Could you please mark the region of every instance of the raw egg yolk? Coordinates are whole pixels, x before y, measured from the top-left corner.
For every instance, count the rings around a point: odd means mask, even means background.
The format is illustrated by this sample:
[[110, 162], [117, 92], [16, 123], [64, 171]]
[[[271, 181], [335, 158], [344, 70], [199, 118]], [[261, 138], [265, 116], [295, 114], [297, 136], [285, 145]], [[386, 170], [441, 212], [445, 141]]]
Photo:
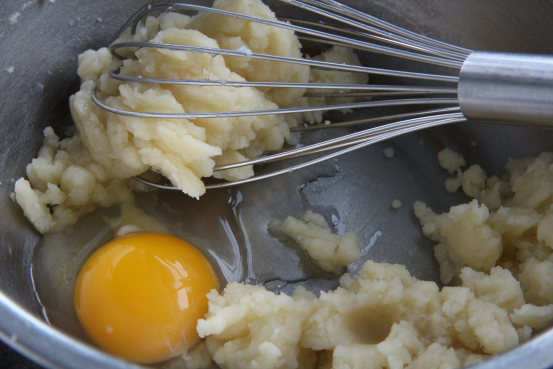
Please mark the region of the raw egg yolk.
[[113, 354], [138, 363], [153, 363], [162, 361], [185, 352], [198, 342], [199, 338], [196, 330], [197, 320], [203, 318], [208, 308], [207, 292], [219, 288], [219, 282], [209, 262], [196, 248], [181, 239], [163, 234], [140, 233], [117, 238], [97, 250], [86, 262], [80, 272], [75, 287], [74, 296], [77, 315], [86, 332], [100, 347]]

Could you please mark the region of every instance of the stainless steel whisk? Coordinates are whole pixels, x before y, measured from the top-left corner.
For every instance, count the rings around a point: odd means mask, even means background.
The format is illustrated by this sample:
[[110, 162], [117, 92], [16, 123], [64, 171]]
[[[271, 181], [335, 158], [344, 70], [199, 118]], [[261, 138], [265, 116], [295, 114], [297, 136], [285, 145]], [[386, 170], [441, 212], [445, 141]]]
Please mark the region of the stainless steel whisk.
[[[484, 52], [477, 52], [438, 41], [395, 26], [333, 0], [282, 0], [283, 2], [318, 14], [332, 23], [280, 18], [276, 21], [218, 9], [189, 4], [176, 3], [145, 5], [121, 29], [129, 28], [134, 35], [139, 23], [151, 12], [168, 11], [199, 11], [213, 13], [292, 30], [303, 40], [347, 47], [452, 69], [454, 76], [412, 72], [333, 63], [314, 60], [253, 53], [249, 50], [231, 50], [183, 45], [147, 42], [119, 42], [109, 46], [113, 56], [123, 59], [116, 50], [131, 47], [138, 48], [145, 47], [206, 53], [213, 56], [222, 55], [308, 65], [313, 68], [399, 77], [405, 80], [419, 80], [443, 84], [447, 87], [394, 85], [261, 82], [246, 82], [144, 78], [120, 75], [114, 71], [109, 74], [112, 78], [128, 82], [209, 86], [302, 88], [324, 90], [340, 90], [340, 93], [305, 93], [305, 97], [325, 96], [330, 97], [366, 96], [389, 97], [393, 99], [283, 109], [205, 113], [145, 113], [116, 109], [103, 104], [93, 92], [92, 100], [102, 108], [112, 113], [145, 118], [182, 118], [189, 119], [281, 114], [348, 109], [400, 106], [444, 105], [444, 108], [419, 111], [337, 123], [290, 128], [295, 131], [340, 127], [358, 124], [391, 121], [387, 124], [304, 147], [272, 153], [257, 159], [216, 167], [215, 171], [300, 157], [331, 150], [342, 150], [284, 169], [242, 180], [205, 186], [208, 188], [222, 188], [264, 179], [301, 169], [393, 137], [435, 126], [470, 121], [540, 127], [553, 127], [553, 57], [549, 56]], [[134, 178], [156, 188], [172, 189], [176, 188], [155, 183], [139, 177]], [[411, 95], [424, 97], [392, 98]]]

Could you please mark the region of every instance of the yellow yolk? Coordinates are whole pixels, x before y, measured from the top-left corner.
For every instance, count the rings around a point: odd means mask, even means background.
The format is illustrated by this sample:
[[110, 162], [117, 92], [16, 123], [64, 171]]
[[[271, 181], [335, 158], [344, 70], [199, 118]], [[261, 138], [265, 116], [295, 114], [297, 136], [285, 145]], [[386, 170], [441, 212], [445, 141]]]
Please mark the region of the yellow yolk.
[[208, 306], [207, 292], [219, 288], [219, 282], [209, 262], [198, 250], [188, 243], [175, 237], [161, 234], [139, 233], [115, 239], [98, 250], [88, 259], [80, 272], [76, 283], [74, 296], [77, 315], [86, 332], [100, 347], [113, 354], [138, 363], [152, 363], [162, 361], [186, 351], [199, 340], [196, 328], [197, 320], [203, 318]]

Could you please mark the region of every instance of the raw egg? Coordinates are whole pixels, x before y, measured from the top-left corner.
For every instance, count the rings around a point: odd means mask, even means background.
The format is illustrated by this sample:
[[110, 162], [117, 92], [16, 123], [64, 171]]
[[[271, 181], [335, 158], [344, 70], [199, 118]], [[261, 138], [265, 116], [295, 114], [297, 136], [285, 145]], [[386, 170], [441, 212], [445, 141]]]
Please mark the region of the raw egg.
[[114, 239], [95, 252], [84, 264], [77, 279], [74, 294], [77, 315], [83, 327], [93, 341], [110, 353], [138, 363], [153, 363], [163, 361], [186, 351], [196, 344], [199, 339], [196, 329], [197, 320], [203, 318], [208, 306], [207, 292], [219, 288], [219, 282], [209, 262], [195, 247], [177, 237], [152, 233], [138, 233]]

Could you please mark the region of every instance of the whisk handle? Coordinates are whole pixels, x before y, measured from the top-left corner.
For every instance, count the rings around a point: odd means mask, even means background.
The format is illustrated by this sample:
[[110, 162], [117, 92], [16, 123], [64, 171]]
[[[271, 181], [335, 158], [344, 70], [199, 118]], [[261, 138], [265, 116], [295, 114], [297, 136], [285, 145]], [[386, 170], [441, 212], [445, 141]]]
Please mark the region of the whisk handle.
[[518, 125], [553, 128], [553, 56], [483, 52], [473, 52], [466, 60], [461, 71], [458, 88], [459, 103], [464, 116], [475, 121], [494, 123], [508, 123]]

